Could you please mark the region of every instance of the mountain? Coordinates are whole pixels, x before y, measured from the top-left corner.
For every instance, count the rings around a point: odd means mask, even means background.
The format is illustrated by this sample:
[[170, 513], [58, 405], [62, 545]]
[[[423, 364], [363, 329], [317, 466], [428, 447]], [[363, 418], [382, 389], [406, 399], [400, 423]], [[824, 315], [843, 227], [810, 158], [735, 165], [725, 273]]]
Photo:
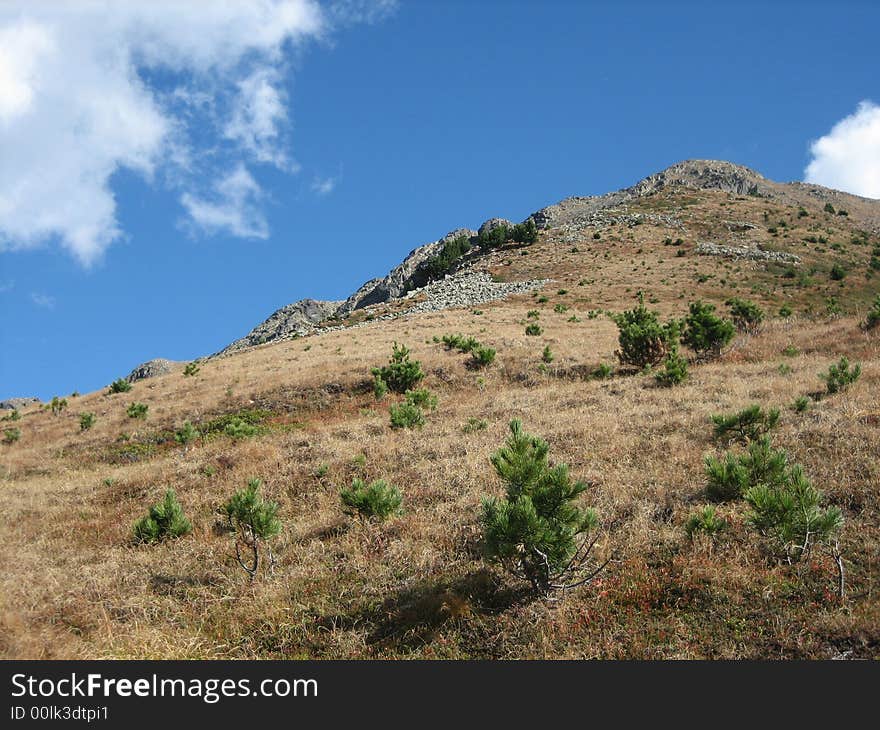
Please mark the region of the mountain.
[[[34, 402], [0, 414], [0, 480], [4, 497], [0, 534], [0, 658], [176, 658], [283, 659], [880, 658], [880, 401], [880, 202], [800, 183], [779, 183], [727, 162], [687, 161], [609, 195], [569, 198], [534, 212], [516, 240], [500, 218], [418, 247], [387, 275], [372, 279], [344, 302], [300, 301], [284, 308], [231, 348], [184, 371], [182, 363], [154, 362], [136, 370], [129, 392], [70, 395], [53, 410]], [[524, 452], [547, 455], [542, 510], [577, 492], [576, 506], [594, 510], [592, 580], [544, 599], [518, 569], [523, 556], [539, 556], [521, 539], [509, 542], [506, 560], [491, 560], [483, 507], [520, 490], [499, 455], [515, 418], [533, 438], [516, 441]], [[250, 575], [251, 532], [231, 532], [225, 504], [256, 480], [280, 530], [258, 543], [259, 563]], [[169, 489], [193, 528], [185, 534], [149, 542], [148, 514], [161, 518]], [[659, 329], [667, 339], [650, 338], [642, 351], [666, 358], [644, 367], [621, 356]], [[525, 500], [505, 514], [545, 535]], [[382, 368], [404, 390], [385, 393], [373, 372]], [[700, 346], [706, 332], [727, 333], [727, 345]], [[394, 513], [384, 520], [368, 512], [378, 504]], [[670, 335], [689, 316], [685, 337]]]
[[[526, 219], [534, 221], [539, 230], [566, 229], [596, 223], [602, 211], [636, 204], [641, 200], [666, 192], [686, 190], [713, 191], [761, 199], [788, 206], [800, 206], [820, 202], [842, 207], [869, 231], [880, 232], [880, 202], [810, 184], [773, 182], [751, 169], [725, 161], [707, 160], [687, 160], [645, 178], [628, 188], [601, 196], [568, 198], [556, 204], [540, 209]], [[415, 248], [385, 276], [368, 280], [342, 303], [303, 299], [281, 308], [243, 337], [224, 348], [219, 354], [229, 354], [250, 347], [300, 337], [330, 325], [340, 325], [357, 310], [404, 298], [412, 291], [426, 285], [431, 280], [425, 265], [450, 241], [465, 235], [475, 247], [478, 231], [501, 224], [512, 225], [509, 221], [493, 218], [484, 222], [477, 231], [465, 228], [454, 229], [439, 239]], [[479, 257], [472, 255], [463, 261], [452, 273], [461, 270], [461, 264], [468, 270], [479, 264]], [[482, 300], [477, 297], [468, 303], [479, 304]]]

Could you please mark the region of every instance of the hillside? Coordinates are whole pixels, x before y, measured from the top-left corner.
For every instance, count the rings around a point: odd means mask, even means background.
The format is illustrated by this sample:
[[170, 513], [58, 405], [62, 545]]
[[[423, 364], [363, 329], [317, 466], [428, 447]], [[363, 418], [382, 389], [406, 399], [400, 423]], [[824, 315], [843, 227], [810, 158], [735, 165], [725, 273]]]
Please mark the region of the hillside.
[[[37, 404], [21, 405], [17, 441], [0, 445], [0, 477], [6, 506], [0, 528], [0, 553], [7, 567], [0, 581], [0, 652], [6, 658], [528, 658], [880, 658], [880, 400], [880, 330], [859, 327], [880, 289], [880, 202], [800, 183], [777, 183], [732, 163], [689, 160], [604, 197], [573, 197], [532, 214], [538, 240], [480, 249], [477, 231], [462, 229], [412, 252], [392, 273], [369, 281], [345, 302], [297, 302], [284, 309], [185, 376], [182, 363], [171, 363], [171, 372], [135, 382], [130, 392], [74, 395], [57, 415]], [[596, 579], [550, 601], [536, 597], [482, 554], [480, 499], [503, 492], [489, 459], [503, 443], [512, 417], [549, 442], [550, 458], [590, 485], [580, 500], [600, 515], [596, 557], [611, 560]], [[781, 561], [748, 521], [749, 507], [742, 499], [712, 504], [706, 494], [705, 456], [727, 450], [713, 436], [712, 414], [735, 412], [754, 403], [781, 410], [771, 438], [844, 515], [839, 545], [845, 571], [845, 598], [837, 596], [838, 572], [833, 551], [817, 548], [806, 561]], [[713, 302], [726, 317], [731, 296], [752, 300], [767, 314], [759, 329], [739, 333], [718, 358], [705, 360], [685, 348], [691, 377], [673, 388], [658, 387], [652, 374], [619, 366], [618, 327], [607, 314], [632, 309], [638, 292], [661, 317], [683, 317], [694, 300]], [[278, 502], [282, 531], [271, 543], [276, 561], [252, 579], [239, 567], [219, 507], [256, 477], [265, 497]], [[388, 408], [402, 397], [375, 398], [370, 370], [387, 362], [395, 341], [409, 346], [439, 404], [419, 429], [391, 429]], [[382, 523], [345, 515], [338, 494], [356, 478], [387, 480], [403, 493], [403, 513]], [[173, 487], [194, 529], [182, 538], [145, 546], [133, 543], [131, 526]], [[494, 363], [480, 370], [437, 340], [454, 332], [473, 337], [498, 352]], [[818, 375], [843, 356], [862, 366], [861, 377], [841, 393], [827, 394]], [[686, 535], [688, 517], [711, 504], [727, 526], [713, 538]], [[429, 277], [423, 264], [462, 236], [475, 242], [441, 276]], [[188, 420], [201, 434], [185, 446], [173, 438]], [[149, 406], [145, 419], [126, 414], [133, 401]], [[83, 413], [95, 413], [94, 426], [80, 430]], [[227, 429], [237, 419], [253, 428]]]

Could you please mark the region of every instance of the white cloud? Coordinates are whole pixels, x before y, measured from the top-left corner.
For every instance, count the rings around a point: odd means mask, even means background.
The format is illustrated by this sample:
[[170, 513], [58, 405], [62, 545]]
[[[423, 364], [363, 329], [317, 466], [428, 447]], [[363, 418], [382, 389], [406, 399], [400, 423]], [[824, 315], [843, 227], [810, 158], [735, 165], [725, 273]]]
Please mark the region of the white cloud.
[[320, 196], [324, 196], [330, 194], [335, 188], [337, 184], [337, 178], [333, 177], [324, 178], [316, 177], [311, 184], [311, 191]]
[[829, 133], [812, 143], [811, 148], [812, 159], [805, 171], [805, 181], [871, 198], [880, 198], [880, 107], [870, 101], [862, 101], [854, 113], [835, 124]]
[[51, 310], [55, 308], [55, 299], [48, 295], [41, 293], [31, 293], [31, 300], [38, 307]]
[[269, 234], [268, 225], [264, 215], [258, 204], [263, 195], [261, 188], [243, 165], [239, 166], [218, 182], [211, 200], [199, 198], [189, 193], [182, 194], [181, 202], [193, 221], [210, 234], [224, 232], [243, 238], [267, 238]]
[[[289, 151], [287, 99], [281, 85], [291, 45], [324, 36], [328, 23], [316, 0], [58, 0], [2, 0], [0, 12], [0, 250], [34, 247], [56, 239], [86, 267], [99, 259], [106, 248], [122, 236], [112, 182], [113, 175], [122, 168], [188, 192], [181, 198], [196, 223], [246, 236], [268, 236], [265, 220], [254, 208], [260, 188], [240, 162], [246, 159], [295, 170]], [[233, 170], [209, 196], [197, 181], [216, 177], [217, 169]]]

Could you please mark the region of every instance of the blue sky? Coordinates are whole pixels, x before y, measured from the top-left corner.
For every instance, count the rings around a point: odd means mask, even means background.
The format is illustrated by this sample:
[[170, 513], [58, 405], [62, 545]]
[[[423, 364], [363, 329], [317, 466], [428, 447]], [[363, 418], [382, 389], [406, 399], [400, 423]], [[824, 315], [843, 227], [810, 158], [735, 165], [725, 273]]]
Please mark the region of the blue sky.
[[383, 274], [415, 246], [496, 215], [516, 220], [569, 195], [604, 194], [685, 158], [719, 158], [747, 165], [776, 180], [812, 179], [873, 197], [880, 163], [880, 100], [880, 7], [875, 3], [714, 4], [530, 2], [345, 2], [319, 5], [305, 0], [260, 0], [221, 11], [163, 0], [104, 7], [100, 33], [82, 2], [35, 4], [8, 0], [0, 9], [0, 398], [97, 390], [149, 358], [190, 359], [217, 351], [282, 306], [299, 298], [341, 299], [369, 278]]

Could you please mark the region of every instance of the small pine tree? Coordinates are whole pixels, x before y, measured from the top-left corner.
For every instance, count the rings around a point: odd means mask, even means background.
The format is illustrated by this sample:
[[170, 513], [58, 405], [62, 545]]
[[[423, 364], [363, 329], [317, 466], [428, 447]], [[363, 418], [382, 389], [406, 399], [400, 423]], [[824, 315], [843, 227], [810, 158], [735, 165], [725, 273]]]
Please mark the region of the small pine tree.
[[780, 414], [779, 408], [771, 408], [766, 411], [757, 404], [754, 404], [734, 414], [720, 414], [712, 415], [711, 419], [715, 426], [714, 435], [716, 439], [737, 440], [744, 444], [757, 439], [768, 432], [777, 425]]
[[151, 543], [171, 538], [177, 538], [187, 534], [193, 529], [191, 523], [186, 517], [173, 489], [166, 492], [163, 502], [150, 508], [148, 515], [137, 521], [133, 528], [134, 538], [137, 543]]
[[60, 398], [57, 396], [53, 396], [52, 400], [50, 403], [50, 408], [53, 415], [59, 415], [68, 407], [68, 402], [66, 398]]
[[690, 515], [685, 523], [684, 529], [687, 536], [690, 540], [694, 540], [695, 536], [699, 533], [704, 534], [714, 539], [715, 536], [727, 528], [727, 521], [717, 515], [715, 507], [710, 505]]
[[343, 490], [340, 494], [342, 503], [349, 513], [354, 513], [366, 518], [374, 518], [381, 521], [401, 512], [402, 496], [397, 488], [380, 479], [368, 484], [359, 478], [355, 478], [350, 488]]
[[374, 368], [372, 372], [373, 376], [381, 378], [392, 392], [401, 394], [417, 385], [424, 377], [420, 361], [410, 361], [410, 350], [394, 341], [391, 359], [388, 365], [380, 368]]
[[476, 369], [481, 369], [489, 366], [494, 362], [496, 355], [496, 349], [481, 345], [473, 350], [470, 362], [471, 366]]
[[111, 395], [130, 391], [132, 388], [132, 384], [124, 378], [119, 378], [109, 386], [108, 394]]
[[274, 566], [274, 556], [268, 543], [270, 539], [280, 533], [282, 525], [277, 516], [279, 506], [276, 502], [266, 501], [258, 494], [262, 480], [250, 479], [247, 488], [237, 491], [219, 511], [227, 518], [229, 528], [236, 533], [235, 545], [237, 561], [242, 568], [253, 579], [258, 571], [262, 552], [264, 547], [269, 559], [270, 567]]
[[729, 308], [732, 319], [737, 329], [743, 332], [753, 333], [757, 332], [765, 317], [765, 313], [758, 305], [751, 301], [738, 298], [728, 299], [726, 303]]
[[387, 385], [380, 375], [374, 375], [373, 386], [373, 393], [376, 400], [382, 400], [387, 394], [389, 389]]
[[722, 460], [712, 455], [706, 457], [707, 496], [714, 501], [728, 501], [738, 499], [750, 488], [759, 485], [776, 486], [784, 482], [788, 468], [788, 454], [783, 450], [773, 448], [767, 435], [749, 444], [747, 450], [738, 456], [728, 451]]
[[663, 369], [655, 374], [655, 379], [658, 384], [664, 387], [671, 387], [679, 384], [685, 381], [688, 376], [688, 367], [687, 360], [679, 354], [677, 347], [673, 347], [663, 362]]
[[136, 419], [141, 419], [146, 418], [148, 410], [148, 405], [140, 402], [134, 402], [129, 405], [126, 412], [129, 418]]
[[180, 429], [175, 432], [175, 441], [184, 446], [189, 444], [200, 436], [199, 432], [189, 421], [185, 421]]
[[525, 330], [525, 334], [529, 336], [540, 336], [543, 331], [541, 327], [536, 323], [531, 323], [526, 326]]
[[542, 361], [547, 364], [551, 364], [554, 360], [554, 356], [551, 349], [549, 345], [546, 345], [542, 353]]
[[186, 365], [183, 371], [183, 375], [186, 377], [191, 377], [196, 375], [200, 370], [200, 368], [196, 361], [192, 361]]
[[715, 306], [711, 304], [699, 301], [689, 304], [689, 313], [685, 320], [684, 330], [681, 341], [701, 357], [718, 357], [723, 349], [733, 338], [735, 331], [734, 325], [729, 321], [718, 317], [714, 314]]
[[21, 430], [16, 427], [4, 429], [4, 438], [3, 440], [5, 444], [10, 445], [20, 440], [21, 434]]
[[644, 295], [640, 291], [637, 296], [638, 304], [634, 309], [617, 314], [613, 313], [609, 315], [619, 329], [618, 339], [620, 347], [616, 354], [621, 364], [643, 368], [656, 365], [664, 359], [677, 341], [681, 324], [675, 319], [661, 325], [658, 313], [647, 309], [644, 305]]
[[837, 507], [821, 508], [822, 495], [805, 476], [800, 466], [795, 465], [786, 472], [785, 480], [779, 485], [758, 484], [745, 492], [745, 499], [752, 509], [748, 521], [763, 534], [769, 537], [780, 555], [790, 561], [797, 561], [809, 554], [813, 545], [830, 542], [843, 526], [843, 516]]
[[408, 390], [405, 394], [406, 403], [416, 406], [420, 408], [433, 411], [437, 409], [438, 398], [426, 388], [415, 390]]
[[845, 390], [861, 376], [861, 364], [856, 364], [851, 368], [850, 363], [847, 357], [843, 356], [838, 362], [831, 365], [827, 373], [823, 373], [819, 376], [826, 384], [828, 394], [833, 394]]
[[391, 426], [393, 429], [410, 428], [414, 428], [423, 426], [425, 422], [424, 413], [420, 407], [410, 402], [403, 402], [405, 403], [395, 404], [390, 406], [389, 410]]
[[487, 558], [499, 563], [514, 576], [528, 581], [535, 591], [545, 595], [554, 590], [571, 587], [591, 580], [605, 565], [588, 572], [586, 565], [596, 539], [589, 541], [588, 535], [598, 524], [596, 513], [590, 509], [584, 510], [575, 505], [575, 500], [589, 488], [585, 482], [572, 482], [566, 464], [550, 467], [547, 460], [549, 447], [545, 440], [523, 432], [520, 420], [510, 422], [510, 435], [505, 445], [491, 457], [491, 462], [506, 488], [505, 498], [484, 498], [482, 505], [482, 520]]
[[80, 415], [79, 423], [81, 432], [91, 429], [96, 421], [96, 415], [91, 412], [85, 412]]

